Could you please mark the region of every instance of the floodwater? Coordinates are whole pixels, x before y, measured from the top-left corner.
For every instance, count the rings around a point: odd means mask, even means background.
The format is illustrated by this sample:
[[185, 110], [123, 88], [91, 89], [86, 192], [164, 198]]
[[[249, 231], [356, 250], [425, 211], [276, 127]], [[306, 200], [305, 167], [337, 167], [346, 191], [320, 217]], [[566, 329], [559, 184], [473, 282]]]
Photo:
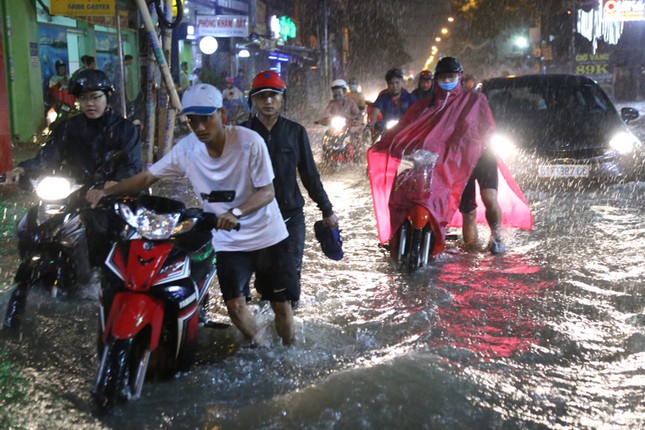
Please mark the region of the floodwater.
[[[288, 349], [279, 345], [270, 326], [265, 335], [272, 345], [269, 349], [248, 349], [236, 329], [202, 329], [198, 363], [191, 371], [166, 382], [146, 383], [141, 398], [119, 407], [106, 417], [94, 416], [90, 394], [96, 371], [96, 292], [90, 287], [84, 298], [52, 300], [42, 294], [31, 295], [21, 341], [0, 338], [0, 387], [5, 393], [17, 389], [22, 396], [1, 397], [0, 426], [33, 429], [580, 429], [645, 429], [645, 221], [643, 217], [645, 183], [618, 184], [592, 189], [526, 191], [526, 196], [534, 211], [534, 231], [505, 231], [508, 252], [502, 256], [460, 250], [457, 243], [449, 243], [447, 253], [429, 267], [410, 275], [395, 272], [378, 246], [365, 166], [350, 166], [323, 175], [324, 184], [340, 219], [346, 258], [338, 262], [324, 258], [309, 228], [305, 258], [301, 305], [296, 314], [298, 344]], [[9, 226], [25, 208], [20, 197], [4, 198], [0, 258], [0, 305], [3, 312], [17, 258]], [[309, 201], [306, 211], [309, 227], [319, 217], [316, 206]], [[225, 319], [216, 293], [211, 296], [214, 317]], [[270, 322], [271, 314], [260, 302], [258, 318]], [[482, 247], [488, 238], [487, 228], [480, 228]], [[172, 193], [188, 193], [181, 187]]]

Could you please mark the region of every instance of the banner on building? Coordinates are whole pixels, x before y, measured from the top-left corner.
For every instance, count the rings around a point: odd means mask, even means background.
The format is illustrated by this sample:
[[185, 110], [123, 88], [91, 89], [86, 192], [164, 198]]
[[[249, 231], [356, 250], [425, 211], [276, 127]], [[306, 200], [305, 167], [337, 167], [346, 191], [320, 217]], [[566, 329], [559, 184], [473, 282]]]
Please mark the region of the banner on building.
[[240, 15], [198, 15], [196, 18], [196, 27], [199, 36], [228, 37], [248, 37], [248, 16]]
[[75, 16], [111, 16], [115, 15], [115, 4], [116, 0], [50, 0], [50, 12], [52, 15]]
[[603, 20], [610, 21], [641, 21], [645, 20], [645, 0], [605, 0], [603, 7]]

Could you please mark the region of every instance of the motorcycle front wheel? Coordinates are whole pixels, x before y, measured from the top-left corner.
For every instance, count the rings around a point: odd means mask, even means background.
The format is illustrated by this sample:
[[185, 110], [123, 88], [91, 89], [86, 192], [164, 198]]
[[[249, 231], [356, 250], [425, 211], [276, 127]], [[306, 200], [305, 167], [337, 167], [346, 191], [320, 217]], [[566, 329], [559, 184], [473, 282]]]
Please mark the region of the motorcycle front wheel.
[[103, 355], [96, 382], [95, 388], [92, 395], [97, 406], [101, 412], [107, 412], [119, 402], [127, 401], [129, 364], [132, 342], [127, 339], [111, 339], [103, 349]]

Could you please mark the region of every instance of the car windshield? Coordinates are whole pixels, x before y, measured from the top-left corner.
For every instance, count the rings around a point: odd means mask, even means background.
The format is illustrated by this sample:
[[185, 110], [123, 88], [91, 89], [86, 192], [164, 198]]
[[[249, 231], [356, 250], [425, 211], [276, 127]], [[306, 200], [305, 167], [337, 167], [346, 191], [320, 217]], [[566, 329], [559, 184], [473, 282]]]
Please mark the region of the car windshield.
[[590, 83], [580, 83], [565, 81], [558, 82], [532, 81], [518, 81], [512, 80], [506, 85], [496, 85], [486, 90], [491, 108], [496, 115], [533, 115], [537, 112], [542, 111], [556, 114], [563, 111], [576, 111], [580, 113], [591, 113], [602, 114], [613, 110], [611, 102], [597, 85]]

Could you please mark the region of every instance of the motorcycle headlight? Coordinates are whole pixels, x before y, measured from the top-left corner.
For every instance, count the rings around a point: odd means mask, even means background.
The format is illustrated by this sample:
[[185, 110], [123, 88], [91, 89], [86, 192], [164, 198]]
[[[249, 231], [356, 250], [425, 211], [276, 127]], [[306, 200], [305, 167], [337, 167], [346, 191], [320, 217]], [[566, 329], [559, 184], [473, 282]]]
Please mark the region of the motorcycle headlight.
[[494, 152], [503, 159], [507, 159], [515, 153], [517, 149], [513, 141], [506, 136], [502, 134], [495, 133], [491, 138], [490, 144]]
[[189, 231], [193, 229], [198, 220], [197, 218], [189, 218], [184, 220], [183, 220], [175, 226], [172, 232], [172, 236], [173, 235], [184, 233]]
[[69, 179], [56, 176], [48, 176], [39, 179], [36, 185], [35, 190], [38, 197], [46, 201], [55, 201], [63, 199], [69, 196], [74, 191], [80, 187], [74, 185]]
[[386, 124], [386, 129], [388, 130], [392, 128], [397, 125], [399, 121], [397, 120], [389, 120]]
[[345, 128], [346, 124], [346, 118], [342, 117], [333, 117], [330, 124], [333, 131], [336, 132], [342, 131]]
[[[138, 232], [141, 236], [151, 240], [164, 240], [169, 238], [178, 232], [185, 231], [187, 226], [184, 222], [178, 225], [180, 213], [159, 214], [144, 208], [138, 209], [135, 215], [126, 204], [120, 206], [120, 211], [122, 218]], [[189, 226], [192, 228], [193, 223]]]
[[610, 141], [609, 146], [614, 150], [623, 155], [628, 154], [632, 152], [640, 146], [639, 140], [631, 133], [627, 131], [619, 131]]

